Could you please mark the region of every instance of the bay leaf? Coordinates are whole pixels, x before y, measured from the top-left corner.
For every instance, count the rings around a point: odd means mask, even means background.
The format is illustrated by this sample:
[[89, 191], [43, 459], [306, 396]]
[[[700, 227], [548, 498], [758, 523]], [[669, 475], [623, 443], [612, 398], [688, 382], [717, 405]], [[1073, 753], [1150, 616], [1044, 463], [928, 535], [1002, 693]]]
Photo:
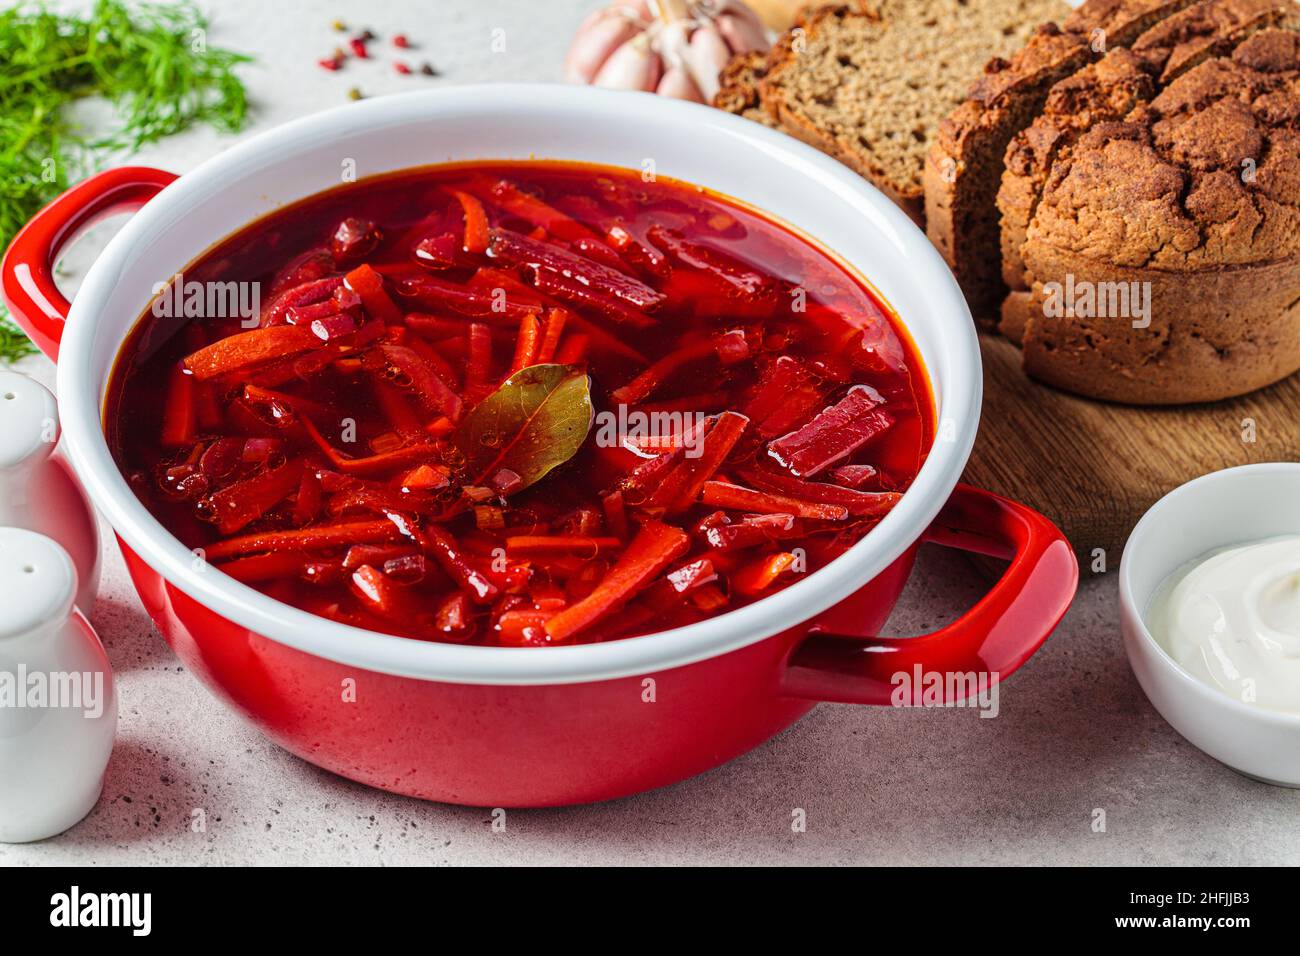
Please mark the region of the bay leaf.
[[509, 482], [509, 494], [533, 484], [577, 453], [590, 430], [593, 418], [589, 376], [577, 365], [541, 364], [521, 369], [471, 410], [452, 437], [465, 462], [464, 471], [469, 486], [491, 484], [493, 477], [504, 471], [518, 475], [519, 482]]

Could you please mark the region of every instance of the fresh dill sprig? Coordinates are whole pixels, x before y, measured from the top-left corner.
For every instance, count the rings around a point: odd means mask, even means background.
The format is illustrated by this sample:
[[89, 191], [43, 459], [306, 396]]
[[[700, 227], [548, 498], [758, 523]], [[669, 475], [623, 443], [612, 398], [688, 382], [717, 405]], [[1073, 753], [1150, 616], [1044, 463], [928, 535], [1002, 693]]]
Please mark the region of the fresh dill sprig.
[[[251, 60], [246, 55], [207, 46], [207, 21], [191, 3], [144, 4], [99, 0], [88, 17], [53, 13], [40, 4], [23, 3], [0, 13], [0, 248], [6, 248], [20, 227], [72, 182], [143, 146], [200, 122], [228, 132], [241, 129], [247, 114], [247, 96], [234, 68]], [[69, 106], [86, 97], [99, 97], [113, 105], [117, 121], [110, 130], [91, 131], [79, 123]], [[0, 360], [12, 361], [34, 350], [24, 335], [6, 320], [0, 320]]]

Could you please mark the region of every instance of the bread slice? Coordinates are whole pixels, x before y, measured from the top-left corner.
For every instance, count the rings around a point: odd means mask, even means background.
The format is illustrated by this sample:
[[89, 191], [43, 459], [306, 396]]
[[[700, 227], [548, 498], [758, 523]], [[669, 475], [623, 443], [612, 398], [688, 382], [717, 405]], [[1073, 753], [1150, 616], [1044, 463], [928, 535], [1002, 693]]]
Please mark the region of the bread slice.
[[1010, 140], [1039, 114], [1053, 85], [1100, 57], [1108, 49], [1127, 46], [1154, 24], [1188, 6], [1193, 0], [1088, 0], [1059, 27], [1052, 23], [1041, 26], [1027, 44], [1009, 59], [992, 59], [964, 101], [940, 123], [937, 139], [927, 155], [924, 176], [925, 217], [928, 234], [953, 269], [977, 317], [991, 317], [1004, 292], [1000, 264], [1000, 240], [996, 198], [1003, 174], [1005, 153]]
[[1120, 47], [1051, 87], [1042, 111], [1027, 128], [1014, 136], [1007, 150], [997, 200], [1000, 217], [1000, 235], [1003, 278], [1012, 293], [1029, 287], [1020, 250], [1053, 161], [1085, 132], [1101, 122], [1121, 120], [1138, 105], [1154, 97], [1157, 83], [1146, 63], [1129, 49]]
[[1132, 50], [1151, 65], [1163, 87], [1206, 59], [1230, 53], [1245, 38], [1257, 31], [1276, 26], [1293, 26], [1300, 17], [1300, 6], [1293, 0], [1203, 0], [1193, 6], [1151, 28], [1134, 42]]
[[775, 128], [776, 123], [760, 105], [759, 84], [766, 74], [767, 52], [751, 51], [735, 55], [719, 75], [719, 89], [713, 99], [712, 106]]
[[767, 73], [759, 82], [760, 101], [771, 118], [788, 132], [834, 156], [867, 178], [919, 222], [922, 212], [924, 159], [936, 135], [936, 122], [960, 101], [971, 79], [988, 56], [1009, 53], [1024, 43], [1037, 23], [1065, 12], [1061, 0], [877, 0], [819, 8], [807, 14], [803, 22], [780, 39], [767, 58]]
[[1041, 113], [1008, 147], [997, 203], [1000, 214], [1003, 277], [1010, 291], [1003, 305], [1000, 330], [1015, 342], [1020, 340], [1026, 318], [1027, 297], [1021, 294], [1031, 286], [1033, 277], [1026, 275], [1021, 248], [1051, 167], [1088, 129], [1103, 122], [1123, 120], [1134, 108], [1151, 100], [1159, 90], [1206, 58], [1231, 52], [1246, 37], [1259, 30], [1300, 20], [1300, 6], [1292, 0], [1203, 0], [1152, 27], [1135, 41], [1131, 49], [1119, 48], [1053, 86]]

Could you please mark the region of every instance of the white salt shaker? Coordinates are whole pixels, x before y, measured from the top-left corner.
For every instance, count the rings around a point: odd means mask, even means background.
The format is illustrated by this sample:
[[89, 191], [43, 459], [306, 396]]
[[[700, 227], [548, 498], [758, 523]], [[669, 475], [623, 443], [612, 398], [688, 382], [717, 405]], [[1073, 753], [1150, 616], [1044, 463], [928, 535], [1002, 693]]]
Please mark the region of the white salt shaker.
[[114, 743], [118, 709], [112, 673], [105, 651], [89, 622], [73, 605], [78, 574], [66, 551], [49, 538], [24, 529], [0, 528], [0, 639], [0, 842], [27, 842], [51, 837], [73, 826], [91, 811], [101, 794], [104, 775]]
[[25, 528], [53, 538], [71, 555], [80, 583], [75, 603], [87, 616], [91, 615], [99, 581], [100, 548], [95, 516], [79, 484], [63, 457], [54, 453], [60, 431], [57, 405], [54, 396], [41, 384], [17, 372], [0, 370], [0, 526]]

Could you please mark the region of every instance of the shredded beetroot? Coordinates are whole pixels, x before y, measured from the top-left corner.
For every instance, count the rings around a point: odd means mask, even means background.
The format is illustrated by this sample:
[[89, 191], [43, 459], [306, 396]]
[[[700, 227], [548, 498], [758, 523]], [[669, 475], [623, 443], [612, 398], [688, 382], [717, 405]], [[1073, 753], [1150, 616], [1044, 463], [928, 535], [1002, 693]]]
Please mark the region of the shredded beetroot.
[[795, 476], [809, 477], [838, 462], [888, 429], [894, 423], [889, 414], [878, 407], [884, 401], [870, 386], [858, 385], [850, 389], [847, 395], [836, 404], [825, 409], [808, 424], [768, 444], [768, 453], [773, 460], [785, 467]]
[[844, 506], [850, 515], [858, 517], [870, 517], [882, 515], [892, 509], [901, 496], [897, 493], [860, 491], [822, 482], [806, 481], [786, 475], [755, 469], [741, 471], [742, 476], [757, 488], [774, 493], [788, 495], [808, 501]]
[[488, 251], [491, 258], [516, 266], [523, 266], [536, 271], [556, 274], [587, 287], [599, 294], [621, 300], [636, 309], [651, 310], [662, 304], [665, 298], [663, 294], [621, 271], [591, 260], [550, 243], [533, 239], [505, 229], [492, 229]]
[[811, 372], [797, 359], [783, 355], [765, 369], [753, 394], [744, 408], [745, 413], [754, 421], [757, 433], [767, 438], [779, 436], [806, 422], [824, 404], [824, 395]]
[[708, 193], [615, 171], [545, 162], [446, 167], [377, 178], [287, 209], [221, 243], [189, 269], [205, 281], [259, 284], [269, 292], [258, 316], [205, 315], [165, 324], [147, 313], [110, 381], [108, 432], [113, 452], [145, 505], [184, 543], [234, 579], [294, 606], [342, 623], [428, 641], [524, 647], [596, 642], [686, 626], [770, 595], [834, 560], [880, 522], [910, 486], [931, 441], [924, 373], [883, 307], [853, 276], [782, 227]]

